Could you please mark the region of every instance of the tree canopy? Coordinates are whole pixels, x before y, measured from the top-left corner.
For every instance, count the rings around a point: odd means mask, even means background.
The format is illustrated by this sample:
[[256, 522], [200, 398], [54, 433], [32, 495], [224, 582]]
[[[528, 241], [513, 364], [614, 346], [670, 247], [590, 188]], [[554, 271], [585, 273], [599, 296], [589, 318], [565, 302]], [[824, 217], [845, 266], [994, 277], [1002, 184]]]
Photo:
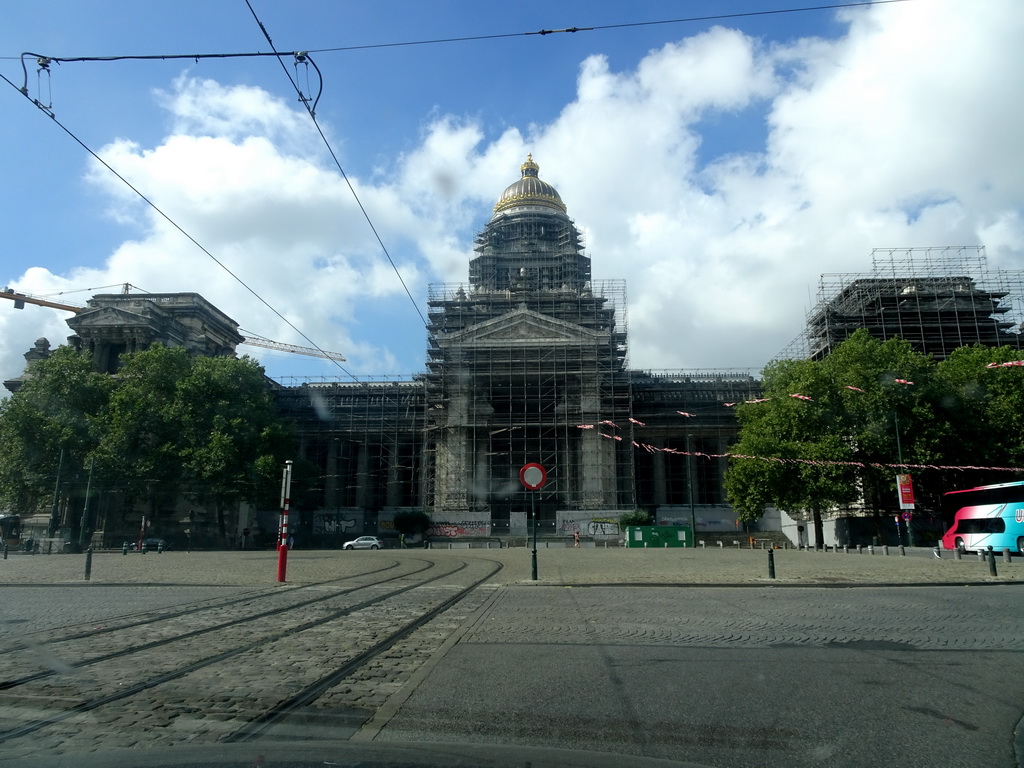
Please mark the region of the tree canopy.
[[93, 373], [90, 360], [65, 346], [31, 366], [31, 377], [0, 408], [0, 501], [17, 511], [32, 512], [45, 506], [53, 494], [58, 463], [63, 462], [66, 493], [71, 493], [71, 479], [91, 466], [95, 488], [121, 492], [127, 506], [152, 498], [180, 495], [215, 506], [223, 528], [222, 511], [236, 501], [258, 502], [261, 497], [274, 498], [277, 469], [291, 441], [276, 411], [261, 367], [252, 359], [192, 357], [183, 349], [154, 346], [149, 350], [123, 355], [121, 368], [115, 376]]
[[[769, 503], [783, 509], [809, 511], [814, 518], [817, 542], [821, 542], [821, 513], [861, 499], [869, 509], [885, 513], [898, 507], [894, 481], [900, 464], [960, 466], [1024, 466], [1024, 452], [1019, 439], [1024, 422], [1024, 372], [1021, 367], [986, 368], [986, 364], [1011, 361], [1021, 354], [1012, 348], [963, 347], [941, 363], [914, 351], [908, 342], [898, 339], [880, 342], [861, 329], [821, 360], [782, 361], [770, 364], [763, 372], [764, 401], [739, 406], [740, 439], [730, 452], [755, 458], [732, 458], [725, 480], [727, 496], [743, 520], [756, 521]], [[929, 470], [928, 482], [915, 484], [927, 500], [952, 487], [1011, 479], [1003, 472]]]

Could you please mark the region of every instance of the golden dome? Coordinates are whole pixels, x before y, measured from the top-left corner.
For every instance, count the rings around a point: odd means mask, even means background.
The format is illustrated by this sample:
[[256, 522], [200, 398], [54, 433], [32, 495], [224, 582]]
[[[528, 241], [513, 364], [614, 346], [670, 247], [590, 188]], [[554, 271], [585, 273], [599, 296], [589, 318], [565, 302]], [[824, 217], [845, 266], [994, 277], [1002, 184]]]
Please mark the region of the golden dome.
[[553, 186], [539, 179], [539, 166], [529, 153], [526, 161], [521, 165], [522, 178], [509, 186], [505, 189], [494, 208], [494, 215], [522, 207], [531, 206], [542, 206], [565, 214], [567, 210], [557, 191]]

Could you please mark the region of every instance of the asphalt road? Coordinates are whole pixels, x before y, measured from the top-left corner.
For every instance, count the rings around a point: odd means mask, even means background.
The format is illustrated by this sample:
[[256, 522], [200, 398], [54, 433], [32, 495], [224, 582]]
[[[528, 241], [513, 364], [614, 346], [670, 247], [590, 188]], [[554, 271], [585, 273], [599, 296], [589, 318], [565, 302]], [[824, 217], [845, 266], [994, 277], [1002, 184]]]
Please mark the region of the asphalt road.
[[1020, 589], [1014, 586], [771, 590], [754, 588], [563, 588], [525, 586], [505, 588], [376, 734], [376, 741], [506, 743], [610, 751], [717, 766], [922, 766], [1018, 766], [1013, 734], [1024, 713], [1024, 620]]
[[[79, 556], [13, 557], [0, 568], [0, 684], [42, 669], [57, 672], [53, 677], [0, 690], [0, 730], [114, 692], [190, 662], [251, 645], [245, 655], [211, 665], [2, 744], [0, 765], [174, 765], [293, 765], [303, 755], [314, 765], [625, 766], [624, 755], [691, 766], [1024, 767], [1024, 574], [1017, 559], [993, 579], [978, 561], [779, 551], [777, 582], [765, 580], [763, 551], [550, 550], [541, 554], [541, 582], [529, 581], [529, 552], [522, 550], [347, 553], [299, 552], [291, 559], [288, 585], [276, 585], [274, 553], [98, 555], [91, 582], [82, 582]], [[261, 710], [256, 703], [281, 698], [354, 653], [501, 563], [506, 566], [466, 598], [353, 674], [301, 713], [250, 744], [225, 744], [224, 736]], [[399, 587], [388, 581], [346, 597], [348, 587], [407, 574], [452, 575], [323, 624], [328, 612]], [[70, 665], [122, 648], [135, 649], [124, 657], [73, 669]], [[105, 633], [66, 643], [59, 638], [95, 630]], [[270, 611], [274, 620], [244, 618]]]

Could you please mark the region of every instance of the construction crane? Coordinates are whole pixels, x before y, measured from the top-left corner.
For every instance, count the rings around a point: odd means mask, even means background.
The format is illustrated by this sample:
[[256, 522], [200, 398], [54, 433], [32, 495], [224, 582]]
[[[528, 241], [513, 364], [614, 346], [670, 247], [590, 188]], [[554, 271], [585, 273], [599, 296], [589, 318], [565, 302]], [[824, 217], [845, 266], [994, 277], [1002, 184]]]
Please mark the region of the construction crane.
[[[276, 341], [254, 334], [246, 332], [241, 343], [246, 345], [274, 350], [344, 362], [346, 358], [339, 353], [326, 351], [315, 348], [299, 346]], [[26, 303], [75, 313], [83, 312], [87, 307], [52, 301], [44, 298], [13, 291], [9, 288], [4, 288], [0, 293], [0, 298], [12, 300], [16, 309], [23, 309]]]

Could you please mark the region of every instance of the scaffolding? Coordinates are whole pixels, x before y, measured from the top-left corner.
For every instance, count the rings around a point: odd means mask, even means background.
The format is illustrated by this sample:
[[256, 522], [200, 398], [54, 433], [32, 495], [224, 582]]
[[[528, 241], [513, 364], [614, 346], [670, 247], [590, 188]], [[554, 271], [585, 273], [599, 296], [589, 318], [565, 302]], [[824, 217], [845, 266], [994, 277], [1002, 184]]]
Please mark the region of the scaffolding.
[[425, 430], [425, 380], [421, 377], [344, 382], [319, 379], [282, 380], [274, 391], [281, 413], [294, 425], [299, 438], [297, 456], [308, 475], [295, 485], [302, 490], [296, 497], [297, 508], [312, 513], [300, 519], [306, 527], [305, 538], [323, 542], [329, 534], [345, 532], [339, 518], [361, 517], [364, 512], [391, 512], [420, 507], [422, 442]]
[[785, 359], [822, 359], [860, 327], [877, 339], [903, 338], [919, 351], [941, 361], [959, 347], [977, 344], [985, 346], [1009, 346], [1019, 349], [1024, 345], [1022, 326], [1024, 319], [1024, 271], [988, 270], [983, 246], [951, 246], [926, 248], [880, 248], [873, 250], [871, 274], [822, 274], [819, 284], [817, 303], [808, 315], [804, 332], [778, 356]]
[[[551, 518], [555, 510], [629, 509], [633, 507], [632, 447], [620, 429], [630, 424], [630, 377], [626, 368], [626, 301], [624, 281], [584, 282], [579, 289], [568, 287], [554, 290], [522, 285], [496, 291], [476, 286], [467, 293], [462, 286], [432, 286], [429, 293], [426, 460], [426, 507], [435, 510], [489, 513], [493, 521], [505, 521], [514, 506], [522, 504], [518, 474], [524, 464], [537, 461], [548, 470], [548, 482], [535, 498], [541, 517]], [[603, 429], [584, 429], [580, 426], [600, 424]]]
[[[429, 286], [426, 372], [406, 380], [350, 383], [310, 382], [281, 389], [281, 400], [290, 402], [303, 439], [304, 454], [322, 470], [324, 490], [313, 502], [370, 511], [405, 505], [427, 510], [434, 523], [475, 535], [525, 530], [527, 507], [552, 531], [559, 514], [589, 518], [604, 530], [624, 510], [684, 503], [722, 505], [724, 461], [687, 461], [677, 452], [723, 454], [739, 433], [733, 410], [724, 403], [756, 397], [761, 388], [749, 372], [671, 372], [629, 371], [627, 361], [626, 285], [622, 280], [593, 281], [583, 239], [553, 187], [537, 179], [537, 165], [529, 157], [522, 167], [523, 178], [505, 190], [490, 221], [476, 239], [466, 284]], [[518, 477], [522, 466], [536, 462], [547, 469], [547, 484], [526, 496]]]
[[724, 455], [739, 436], [733, 405], [762, 396], [761, 384], [749, 369], [729, 369], [716, 371], [632, 371], [632, 416], [644, 426], [634, 430], [641, 449], [636, 452], [634, 475], [637, 505], [649, 509], [667, 506], [688, 506], [691, 501], [698, 506], [720, 506], [725, 504], [724, 476], [728, 464]]

